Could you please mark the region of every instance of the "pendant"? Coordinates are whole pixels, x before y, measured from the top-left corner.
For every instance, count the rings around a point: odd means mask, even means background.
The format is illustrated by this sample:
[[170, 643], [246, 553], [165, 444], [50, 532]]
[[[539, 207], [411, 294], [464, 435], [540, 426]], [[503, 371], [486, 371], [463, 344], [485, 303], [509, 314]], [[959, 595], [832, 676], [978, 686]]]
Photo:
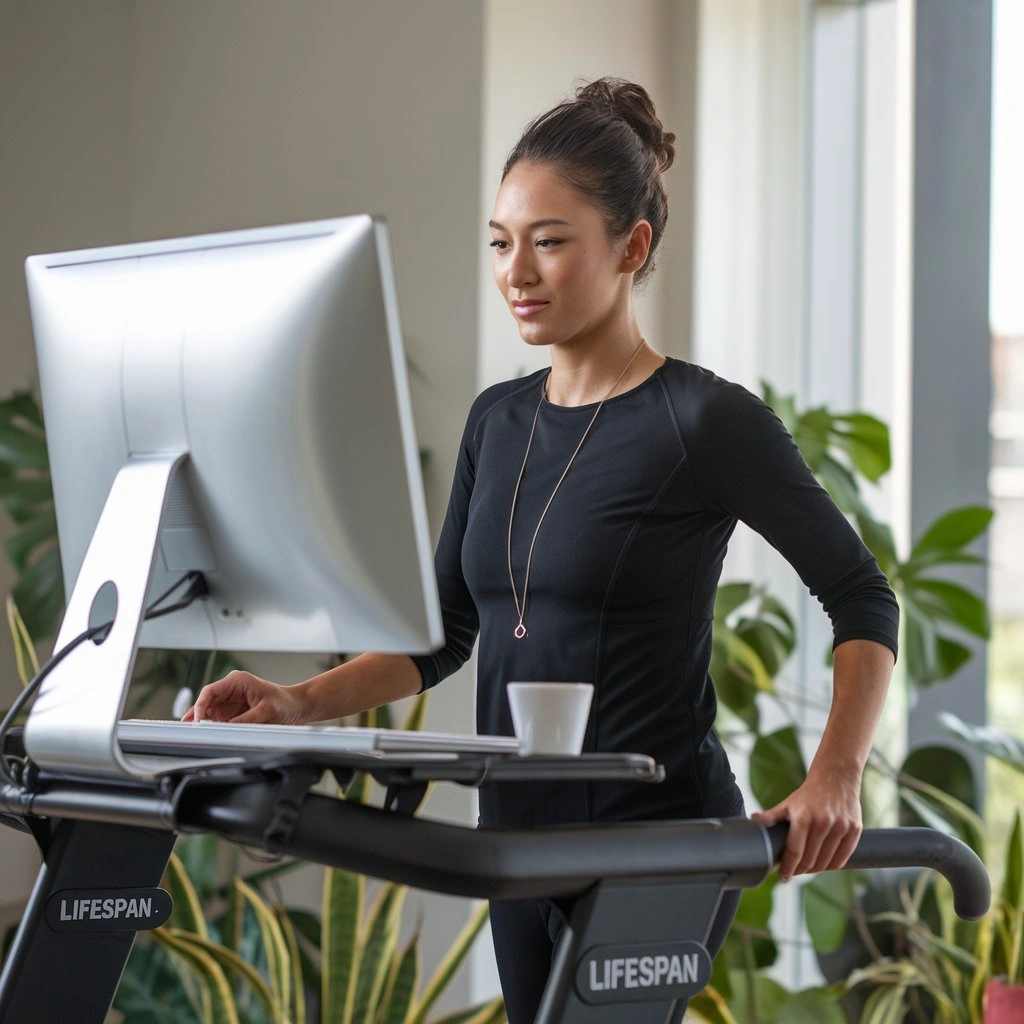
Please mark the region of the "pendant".
[[514, 631], [514, 635], [517, 639], [521, 639], [526, 636], [526, 631], [525, 627], [521, 621]]

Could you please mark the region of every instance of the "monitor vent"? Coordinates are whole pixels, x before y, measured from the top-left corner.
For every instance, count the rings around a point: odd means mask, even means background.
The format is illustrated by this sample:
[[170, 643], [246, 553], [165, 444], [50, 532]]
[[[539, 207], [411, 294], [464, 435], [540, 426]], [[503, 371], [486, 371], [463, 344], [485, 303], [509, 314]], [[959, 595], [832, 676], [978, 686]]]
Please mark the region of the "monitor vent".
[[170, 528], [202, 527], [203, 520], [188, 483], [183, 472], [179, 471], [173, 477], [161, 521], [162, 527]]

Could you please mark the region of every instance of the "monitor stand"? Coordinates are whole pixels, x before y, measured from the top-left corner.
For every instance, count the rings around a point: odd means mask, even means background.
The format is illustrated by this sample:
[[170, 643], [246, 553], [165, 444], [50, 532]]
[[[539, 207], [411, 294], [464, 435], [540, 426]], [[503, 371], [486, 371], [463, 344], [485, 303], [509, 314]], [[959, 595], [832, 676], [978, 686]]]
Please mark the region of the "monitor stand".
[[132, 456], [116, 475], [71, 594], [54, 649], [59, 651], [87, 629], [104, 621], [97, 597], [102, 589], [117, 596], [112, 628], [102, 642], [86, 641], [50, 671], [34, 704], [25, 729], [25, 747], [32, 760], [42, 769], [93, 777], [153, 779], [153, 763], [125, 756], [116, 740], [117, 726], [123, 714], [159, 542], [161, 520], [173, 476], [187, 458], [187, 451]]

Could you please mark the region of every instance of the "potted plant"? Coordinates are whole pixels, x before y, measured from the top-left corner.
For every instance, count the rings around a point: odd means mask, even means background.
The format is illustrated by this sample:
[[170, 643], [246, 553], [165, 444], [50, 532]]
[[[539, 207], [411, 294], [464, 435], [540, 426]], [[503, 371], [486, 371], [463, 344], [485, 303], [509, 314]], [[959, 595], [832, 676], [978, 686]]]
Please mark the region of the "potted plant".
[[[954, 675], [970, 657], [970, 649], [957, 638], [958, 631], [988, 636], [988, 615], [984, 600], [944, 575], [946, 567], [981, 562], [966, 549], [988, 526], [993, 512], [979, 507], [956, 508], [935, 519], [903, 558], [897, 551], [890, 528], [873, 517], [862, 493], [863, 484], [880, 480], [890, 467], [888, 428], [881, 421], [861, 413], [835, 414], [823, 407], [800, 411], [792, 398], [780, 396], [764, 384], [763, 395], [787, 426], [812, 470], [851, 520], [887, 575], [904, 609], [903, 667], [909, 687], [923, 687]], [[715, 610], [714, 644], [711, 668], [722, 710], [716, 727], [725, 742], [748, 755], [750, 789], [762, 806], [770, 806], [798, 786], [806, 775], [800, 735], [806, 697], [787, 694], [781, 681], [786, 663], [798, 645], [794, 615], [757, 584], [733, 582], [721, 586]], [[851, 963], [834, 976], [839, 982], [798, 993], [787, 992], [766, 974], [776, 962], [782, 940], [770, 929], [774, 885], [744, 892], [735, 924], [715, 965], [711, 989], [690, 1004], [695, 1016], [715, 1023], [793, 1021], [803, 1012], [818, 1022], [861, 1019], [850, 993], [838, 1004]], [[881, 910], [892, 908], [890, 880], [861, 873], [824, 874], [801, 886], [805, 922], [816, 950], [836, 950], [847, 934], [860, 890], [873, 889]], [[976, 814], [959, 818], [942, 788], [909, 777], [875, 750], [869, 763], [871, 781], [886, 780], [886, 807], [879, 813], [894, 815], [888, 796], [896, 783], [898, 799], [927, 824], [957, 831], [972, 845], [982, 826]], [[882, 952], [874, 948], [859, 951], [861, 965]], [[767, 705], [771, 705], [771, 731], [761, 726]], [[927, 761], [930, 752], [916, 752], [916, 759]]]
[[[876, 920], [889, 922], [900, 930], [906, 944], [906, 953], [898, 957], [884, 957], [852, 973], [847, 982], [848, 989], [867, 984], [873, 987], [860, 1019], [867, 1024], [909, 1019], [934, 1024], [1017, 1024], [1024, 1019], [1024, 832], [1018, 812], [1006, 846], [1003, 868], [1003, 883], [989, 914], [980, 922], [959, 921], [953, 909], [951, 889], [923, 873], [911, 888], [905, 886], [902, 895], [903, 909], [877, 915]], [[926, 912], [931, 900], [937, 913]]]

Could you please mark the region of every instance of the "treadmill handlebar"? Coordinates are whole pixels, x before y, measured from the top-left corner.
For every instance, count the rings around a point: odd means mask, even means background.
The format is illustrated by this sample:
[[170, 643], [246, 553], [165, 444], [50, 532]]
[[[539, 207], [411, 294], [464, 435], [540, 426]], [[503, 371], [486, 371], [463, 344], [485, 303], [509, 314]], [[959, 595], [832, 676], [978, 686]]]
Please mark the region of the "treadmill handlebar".
[[[785, 844], [789, 824], [766, 827], [747, 819], [636, 822], [511, 829], [471, 828], [397, 814], [310, 793], [299, 807], [283, 850], [295, 856], [421, 888], [463, 896], [492, 899], [554, 898], [578, 894], [600, 881], [718, 879], [726, 889], [758, 886], [777, 864]], [[990, 882], [981, 861], [965, 844], [940, 832], [923, 828], [866, 830], [847, 868], [920, 866], [942, 873], [953, 887], [955, 910], [963, 918], [978, 919], [987, 912], [990, 900]], [[186, 794], [176, 809], [182, 830], [211, 831], [238, 842], [260, 845], [274, 801], [266, 786], [256, 785], [200, 787]]]
[[[982, 861], [965, 843], [951, 836], [933, 829], [920, 827], [866, 829], [846, 866], [846, 870], [894, 867], [921, 867], [931, 869], [943, 875], [951, 885], [956, 913], [965, 920], [978, 920], [988, 912], [991, 901], [990, 881]], [[777, 864], [784, 849], [789, 828], [789, 823], [781, 823], [767, 828], [773, 859]]]

